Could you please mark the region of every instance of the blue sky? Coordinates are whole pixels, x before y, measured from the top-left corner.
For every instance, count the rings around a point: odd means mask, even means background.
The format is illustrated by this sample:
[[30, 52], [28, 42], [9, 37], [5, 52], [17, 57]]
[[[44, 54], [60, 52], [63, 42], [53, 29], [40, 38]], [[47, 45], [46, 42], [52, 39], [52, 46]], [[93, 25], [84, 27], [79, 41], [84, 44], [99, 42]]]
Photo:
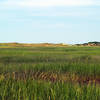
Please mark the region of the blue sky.
[[31, 43], [41, 43], [45, 42], [52, 43], [67, 43], [71, 44], [78, 43], [82, 43], [92, 41], [100, 41], [100, 1], [98, 0], [0, 0], [0, 42], [12, 42]]

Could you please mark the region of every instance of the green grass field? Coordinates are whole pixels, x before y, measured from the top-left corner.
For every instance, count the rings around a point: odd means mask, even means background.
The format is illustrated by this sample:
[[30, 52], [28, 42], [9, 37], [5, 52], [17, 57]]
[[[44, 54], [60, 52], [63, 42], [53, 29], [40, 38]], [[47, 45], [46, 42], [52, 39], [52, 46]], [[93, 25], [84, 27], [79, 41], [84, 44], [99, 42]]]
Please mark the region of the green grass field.
[[0, 49], [0, 100], [100, 100], [100, 47], [79, 47], [75, 46], [63, 47], [19, 47], [1, 46]]

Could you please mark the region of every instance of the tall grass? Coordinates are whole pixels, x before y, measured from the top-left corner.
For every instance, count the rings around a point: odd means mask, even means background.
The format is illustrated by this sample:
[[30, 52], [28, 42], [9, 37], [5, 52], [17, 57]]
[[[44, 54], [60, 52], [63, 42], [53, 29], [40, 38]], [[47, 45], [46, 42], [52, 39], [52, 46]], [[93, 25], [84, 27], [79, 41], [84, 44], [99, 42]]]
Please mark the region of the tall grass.
[[25, 81], [17, 81], [9, 79], [10, 80], [4, 80], [0, 81], [0, 86], [3, 86], [0, 89], [0, 99], [3, 100], [99, 100], [100, 98], [100, 87], [98, 85], [96, 86], [93, 84], [83, 85], [68, 83], [56, 83], [37, 81], [30, 80], [23, 82]]
[[100, 98], [100, 47], [28, 47], [14, 47], [12, 48], [8, 47], [6, 48], [0, 47], [0, 100], [99, 100]]

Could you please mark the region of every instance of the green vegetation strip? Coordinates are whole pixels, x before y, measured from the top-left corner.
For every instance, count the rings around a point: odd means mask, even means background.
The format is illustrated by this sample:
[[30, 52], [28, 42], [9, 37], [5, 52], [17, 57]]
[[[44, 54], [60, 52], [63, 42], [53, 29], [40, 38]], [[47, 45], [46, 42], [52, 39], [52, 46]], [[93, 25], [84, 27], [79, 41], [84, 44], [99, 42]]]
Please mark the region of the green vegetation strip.
[[83, 85], [68, 83], [64, 83], [62, 82], [58, 83], [54, 83], [42, 81], [35, 81], [31, 80], [23, 81], [16, 81], [11, 79], [7, 80], [2, 80], [1, 78], [0, 83], [0, 100], [99, 100], [100, 98], [100, 86], [93, 84], [94, 85], [89, 84], [87, 85]]

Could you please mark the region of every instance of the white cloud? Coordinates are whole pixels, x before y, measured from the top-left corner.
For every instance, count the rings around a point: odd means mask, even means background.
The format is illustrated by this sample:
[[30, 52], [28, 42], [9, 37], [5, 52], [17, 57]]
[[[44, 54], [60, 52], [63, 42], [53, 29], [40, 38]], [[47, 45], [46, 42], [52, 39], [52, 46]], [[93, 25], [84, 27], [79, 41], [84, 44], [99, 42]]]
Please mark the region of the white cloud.
[[100, 1], [96, 0], [7, 0], [9, 1], [5, 1], [1, 3], [1, 5], [10, 6], [26, 7], [50, 7], [55, 6], [53, 7], [58, 6], [85, 6], [92, 5], [96, 5], [100, 4]]
[[[74, 7], [73, 10], [64, 10], [64, 8], [59, 10], [60, 9], [56, 9], [50, 8], [51, 9], [47, 8], [44, 7], [50, 7], [54, 6], [54, 7], [58, 6], [57, 7], [61, 6], [65, 7], [70, 6], [82, 6], [93, 5], [97, 5], [97, 1], [99, 6], [100, 2], [100, 1], [96, 0], [95, 1], [93, 0], [7, 0], [9, 1], [1, 2], [0, 3], [0, 8], [2, 12], [1, 6], [3, 6], [3, 10], [5, 8], [6, 10], [5, 11], [9, 9], [7, 8], [11, 9], [13, 8], [14, 10], [14, 7], [18, 7], [20, 11], [20, 7], [22, 8], [26, 8], [25, 10], [24, 16], [26, 12], [27, 14], [27, 16], [45, 16], [49, 17], [48, 16], [52, 17], [63, 16], [67, 16], [82, 17], [86, 17], [93, 16], [94, 13], [92, 11], [80, 10], [74, 10]], [[17, 15], [11, 15], [8, 13], [5, 15], [10, 16], [15, 16]], [[34, 7], [38, 8], [40, 9], [35, 9], [34, 10]], [[4, 15], [5, 14], [1, 14], [2, 18]], [[20, 13], [18, 16], [21, 16]], [[33, 8], [33, 9], [30, 9], [31, 8]], [[27, 8], [28, 8], [29, 8], [28, 10]], [[7, 15], [8, 14], [10, 15]]]
[[85, 1], [87, 0], [40, 0], [42, 1], [38, 0], [40, 1], [33, 1], [35, 0], [29, 2], [29, 1], [24, 2], [20, 2], [21, 7], [22, 6], [26, 6], [37, 7], [44, 7], [57, 6], [77, 6], [80, 5], [78, 6], [83, 5], [92, 5], [90, 4], [94, 3], [89, 0]]

